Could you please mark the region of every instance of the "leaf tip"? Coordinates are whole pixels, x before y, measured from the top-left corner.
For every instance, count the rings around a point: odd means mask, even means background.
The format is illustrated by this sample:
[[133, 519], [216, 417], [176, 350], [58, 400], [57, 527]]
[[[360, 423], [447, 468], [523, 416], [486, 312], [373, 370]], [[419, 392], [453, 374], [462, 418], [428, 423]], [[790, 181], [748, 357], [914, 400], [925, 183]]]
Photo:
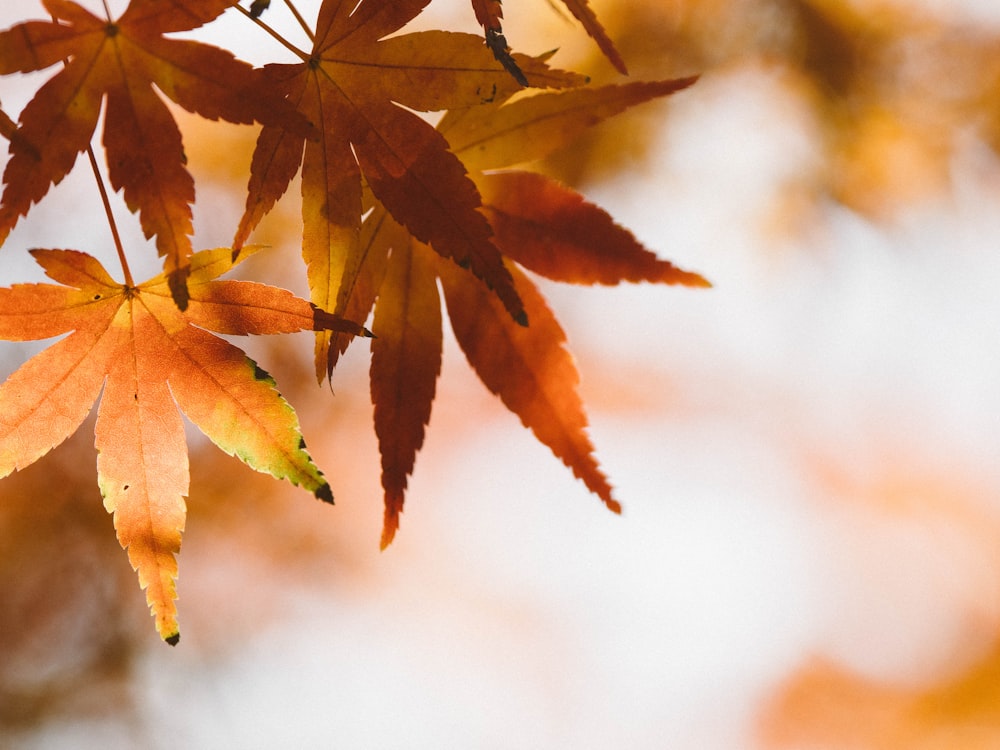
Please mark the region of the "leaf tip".
[[399, 527], [399, 516], [403, 508], [404, 498], [402, 489], [397, 488], [386, 491], [383, 527], [380, 543], [380, 551], [384, 551], [392, 542]]
[[712, 282], [699, 274], [694, 274], [694, 280], [693, 278], [691, 286], [699, 288], [713, 288]]
[[334, 499], [331, 487], [328, 482], [324, 482], [314, 490], [314, 494], [317, 499], [332, 505], [334, 504]]
[[180, 637], [180, 632], [175, 632], [170, 635], [164, 638], [164, 642], [171, 646], [175, 646], [179, 643]]
[[384, 525], [379, 545], [380, 551], [384, 551], [389, 547], [393, 540], [398, 526], [392, 526]]
[[705, 277], [697, 272], [686, 270], [675, 265], [669, 261], [661, 261], [662, 274], [656, 280], [662, 283], [673, 285], [679, 285], [690, 288], [712, 288], [713, 284]]
[[367, 338], [375, 338], [374, 334], [362, 325], [333, 314], [329, 313], [317, 305], [310, 303], [313, 314], [313, 331], [327, 331], [343, 333], [353, 336], [359, 336]]
[[494, 57], [521, 87], [529, 87], [530, 83], [512, 55], [506, 39], [499, 26], [495, 28], [485, 28], [485, 40]]
[[173, 299], [178, 309], [183, 312], [187, 309], [189, 301], [189, 292], [187, 286], [187, 280], [190, 273], [190, 266], [184, 266], [171, 271], [168, 276], [168, 285]]
[[666, 261], [664, 272], [658, 280], [663, 283], [671, 285], [679, 285], [690, 288], [713, 288], [713, 283], [699, 273], [685, 270]]

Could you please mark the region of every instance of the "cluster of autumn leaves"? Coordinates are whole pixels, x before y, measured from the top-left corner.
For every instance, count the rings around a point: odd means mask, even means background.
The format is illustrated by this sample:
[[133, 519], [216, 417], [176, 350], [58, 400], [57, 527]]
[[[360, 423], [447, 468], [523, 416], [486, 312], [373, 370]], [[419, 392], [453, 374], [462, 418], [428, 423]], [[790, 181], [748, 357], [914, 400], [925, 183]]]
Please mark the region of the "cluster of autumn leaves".
[[[107, 177], [163, 258], [163, 273], [141, 284], [131, 279], [125, 247], [117, 246], [125, 282], [116, 282], [93, 256], [76, 250], [30, 250], [54, 284], [16, 284], [0, 289], [0, 338], [19, 342], [68, 335], [22, 365], [0, 388], [0, 476], [25, 467], [73, 434], [100, 396], [95, 439], [99, 487], [165, 641], [177, 643], [176, 577], [188, 482], [187, 451], [180, 411], [227, 453], [332, 502], [331, 488], [308, 454], [295, 413], [269, 375], [238, 348], [209, 332], [245, 335], [316, 331], [316, 374], [322, 381], [355, 337], [372, 335], [371, 389], [386, 508], [382, 547], [391, 542], [430, 415], [442, 354], [442, 298], [457, 340], [483, 383], [614, 512], [621, 509], [596, 462], [565, 336], [529, 274], [578, 285], [647, 281], [705, 287], [706, 280], [658, 258], [602, 210], [569, 188], [541, 174], [516, 168], [550, 153], [601, 120], [693, 84], [694, 78], [588, 87], [585, 78], [507, 49], [498, 0], [472, 0], [487, 37], [439, 31], [397, 34], [430, 0], [324, 0], [306, 33], [312, 47], [300, 50], [282, 39], [301, 61], [254, 68], [221, 48], [170, 33], [195, 30], [224, 14], [241, 12], [267, 32], [266, 2], [242, 8], [232, 0], [132, 0], [119, 18], [97, 16], [71, 0], [41, 0], [51, 19], [26, 21], [0, 33], [0, 74], [54, 69], [18, 117], [0, 116], [0, 132], [10, 141], [0, 212], [0, 242], [89, 150], [103, 108]], [[193, 180], [186, 167], [181, 133], [163, 98], [205, 118], [261, 126], [249, 177], [245, 211], [230, 247], [195, 252], [192, 241]], [[262, 284], [218, 278], [261, 247], [247, 244], [255, 228], [301, 171], [303, 253], [311, 300]], [[584, 0], [565, 0], [616, 67], [625, 65]], [[447, 111], [436, 128], [413, 112]]]

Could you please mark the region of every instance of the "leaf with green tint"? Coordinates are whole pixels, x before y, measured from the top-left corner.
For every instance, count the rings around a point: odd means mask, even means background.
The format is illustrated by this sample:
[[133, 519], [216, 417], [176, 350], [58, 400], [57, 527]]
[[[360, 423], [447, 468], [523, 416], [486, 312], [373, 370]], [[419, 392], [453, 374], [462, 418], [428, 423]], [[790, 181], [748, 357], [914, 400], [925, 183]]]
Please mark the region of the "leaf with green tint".
[[32, 254], [55, 284], [20, 284], [0, 289], [0, 338], [17, 342], [67, 335], [23, 365], [0, 386], [0, 477], [28, 466], [71, 435], [86, 417], [100, 394], [96, 433], [98, 481], [107, 510], [113, 514], [117, 535], [138, 575], [162, 638], [173, 645], [179, 638], [176, 603], [177, 561], [186, 511], [184, 498], [188, 491], [187, 449], [181, 412], [223, 450], [258, 470], [303, 487], [325, 502], [334, 500], [328, 483], [307, 452], [295, 412], [276, 390], [274, 380], [241, 350], [208, 331], [238, 335], [324, 330], [353, 335], [366, 333], [362, 327], [329, 314], [285, 290], [251, 282], [216, 279], [233, 266], [231, 249], [223, 248], [192, 255], [188, 307], [182, 313], [173, 301], [166, 273], [133, 287], [115, 282], [95, 258], [74, 250], [33, 250]]

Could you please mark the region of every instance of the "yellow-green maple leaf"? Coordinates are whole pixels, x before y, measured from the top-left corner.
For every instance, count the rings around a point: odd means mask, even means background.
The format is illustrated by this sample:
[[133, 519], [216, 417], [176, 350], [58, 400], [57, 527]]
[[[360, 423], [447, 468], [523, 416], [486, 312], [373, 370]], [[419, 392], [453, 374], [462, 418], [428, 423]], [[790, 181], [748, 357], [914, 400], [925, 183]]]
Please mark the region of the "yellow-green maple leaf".
[[284, 289], [243, 281], [216, 279], [234, 265], [230, 248], [195, 253], [191, 258], [188, 308], [181, 312], [174, 303], [165, 273], [134, 287], [115, 282], [94, 257], [74, 250], [33, 250], [32, 254], [55, 284], [19, 284], [0, 289], [0, 338], [19, 342], [69, 334], [23, 364], [0, 387], [0, 477], [34, 462], [77, 430], [100, 395], [96, 432], [98, 482], [108, 511], [112, 513], [118, 537], [138, 575], [162, 638], [173, 645], [179, 638], [176, 604], [177, 559], [185, 517], [184, 498], [188, 491], [188, 458], [181, 411], [220, 448], [258, 470], [301, 486], [327, 502], [333, 502], [329, 484], [308, 454], [294, 409], [277, 392], [273, 379], [241, 350], [208, 331], [236, 335], [328, 330], [361, 335], [365, 329], [325, 312]]

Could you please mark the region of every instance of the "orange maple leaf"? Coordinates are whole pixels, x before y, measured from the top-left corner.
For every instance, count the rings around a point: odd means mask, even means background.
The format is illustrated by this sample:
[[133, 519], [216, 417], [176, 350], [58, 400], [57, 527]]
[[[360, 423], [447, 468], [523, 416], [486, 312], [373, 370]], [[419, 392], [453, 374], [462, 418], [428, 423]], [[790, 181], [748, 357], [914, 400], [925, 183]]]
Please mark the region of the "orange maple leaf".
[[331, 488], [306, 451], [295, 412], [276, 390], [274, 380], [238, 348], [207, 331], [237, 335], [322, 330], [364, 335], [362, 328], [323, 311], [283, 289], [243, 281], [215, 280], [234, 265], [230, 248], [195, 253], [190, 259], [189, 304], [184, 313], [173, 303], [165, 273], [135, 287], [116, 283], [93, 256], [70, 250], [32, 250], [32, 254], [55, 284], [20, 284], [0, 289], [0, 339], [23, 341], [68, 335], [26, 362], [0, 386], [0, 477], [28, 466], [71, 435], [83, 421], [101, 392], [96, 428], [98, 482], [108, 511], [113, 513], [117, 535], [139, 577], [161, 637], [173, 645], [178, 639], [175, 583], [188, 484], [187, 450], [180, 410], [220, 448], [258, 470], [302, 486], [321, 499], [332, 503]]
[[26, 21], [0, 33], [0, 74], [34, 71], [65, 62], [64, 68], [40, 88], [21, 114], [20, 139], [11, 142], [11, 157], [3, 176], [6, 185], [0, 205], [0, 244], [20, 218], [70, 171], [78, 155], [89, 146], [106, 95], [104, 138], [110, 179], [115, 190], [122, 190], [129, 210], [138, 211], [145, 236], [155, 237], [158, 253], [165, 256], [172, 294], [182, 310], [186, 302], [185, 280], [191, 248], [194, 181], [186, 169], [181, 134], [171, 114], [153, 87], [184, 108], [207, 118], [247, 124], [257, 121], [307, 130], [305, 123], [278, 97], [253, 86], [252, 67], [226, 51], [200, 42], [166, 38], [165, 33], [191, 30], [215, 19], [236, 0], [133, 0], [117, 21], [96, 17], [71, 0], [42, 0], [54, 21]]
[[557, 281], [582, 284], [613, 284], [642, 281], [702, 287], [710, 286], [704, 278], [658, 258], [604, 211], [552, 179], [531, 172], [495, 170], [539, 158], [577, 137], [585, 128], [637, 104], [671, 94], [694, 83], [694, 77], [674, 80], [545, 93], [519, 100], [447, 112], [439, 126], [481, 190], [484, 209], [530, 322], [526, 328], [515, 324], [494, 292], [454, 264], [436, 262], [434, 254], [377, 206], [365, 222], [365, 260], [351, 289], [350, 316], [364, 319], [374, 303], [371, 383], [375, 428], [381, 450], [385, 511], [382, 546], [389, 545], [397, 528], [406, 486], [429, 421], [441, 359], [441, 318], [437, 284], [440, 280], [453, 330], [469, 362], [486, 386], [615, 513], [621, 509], [594, 457], [582, 401], [577, 392], [579, 377], [561, 327], [522, 267]]
[[[418, 14], [430, 0], [325, 0], [320, 8], [312, 53], [302, 53], [303, 63], [267, 65], [262, 71], [263, 84], [281, 91], [321, 131], [318, 140], [307, 142], [302, 136], [274, 127], [263, 127], [253, 156], [246, 209], [233, 242], [237, 250], [285, 191], [302, 163], [303, 245], [312, 300], [321, 307], [342, 315], [347, 301], [346, 291], [364, 257], [359, 228], [363, 211], [362, 179], [397, 221], [439, 253], [465, 266], [495, 289], [512, 316], [524, 322], [524, 310], [492, 239], [489, 224], [479, 211], [480, 195], [441, 134], [408, 109], [430, 111], [475, 105], [514, 93], [520, 87], [491, 57], [477, 36], [429, 30], [386, 38]], [[534, 85], [560, 87], [583, 83], [583, 76], [550, 70], [542, 59], [521, 58], [522, 67]], [[326, 338], [318, 342], [319, 355], [326, 351]]]

